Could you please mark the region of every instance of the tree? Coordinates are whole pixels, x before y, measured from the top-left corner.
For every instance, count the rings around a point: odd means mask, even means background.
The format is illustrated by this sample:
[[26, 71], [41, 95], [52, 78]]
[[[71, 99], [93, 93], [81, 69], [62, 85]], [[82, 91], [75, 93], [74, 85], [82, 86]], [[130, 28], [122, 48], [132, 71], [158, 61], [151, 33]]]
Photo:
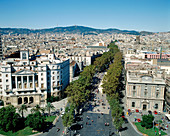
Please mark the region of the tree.
[[33, 108], [31, 109], [31, 113], [33, 113], [37, 112], [41, 110], [41, 108], [38, 104]]
[[24, 115], [23, 115], [25, 110], [26, 111], [27, 111], [27, 107], [24, 103], [22, 106], [21, 104], [21, 108], [20, 106], [18, 110], [19, 112], [20, 113], [21, 113], [23, 119]]
[[34, 129], [35, 130], [36, 130], [40, 131], [44, 129], [46, 124], [45, 121], [45, 117], [41, 115], [42, 114], [38, 111], [32, 114], [29, 114], [26, 119], [25, 124], [25, 125], [30, 127]]
[[150, 115], [143, 115], [142, 118], [141, 125], [146, 128], [149, 129], [147, 128], [152, 128], [153, 126], [153, 124], [154, 116], [149, 114]]
[[51, 104], [49, 101], [46, 106], [46, 110], [48, 111], [48, 115], [50, 115], [52, 109], [53, 110], [56, 108], [52, 105], [54, 104]]
[[11, 131], [11, 129], [14, 133], [17, 129], [17, 125], [18, 127], [20, 115], [17, 113], [16, 112], [16, 108], [14, 106], [10, 105], [11, 106], [4, 107], [0, 109], [0, 128], [4, 130], [5, 131]]
[[62, 118], [63, 120], [63, 125], [66, 127], [71, 126], [74, 121], [74, 115], [75, 109], [74, 111], [75, 108], [73, 104], [71, 105], [69, 106], [71, 107], [66, 107], [65, 112], [65, 113]]

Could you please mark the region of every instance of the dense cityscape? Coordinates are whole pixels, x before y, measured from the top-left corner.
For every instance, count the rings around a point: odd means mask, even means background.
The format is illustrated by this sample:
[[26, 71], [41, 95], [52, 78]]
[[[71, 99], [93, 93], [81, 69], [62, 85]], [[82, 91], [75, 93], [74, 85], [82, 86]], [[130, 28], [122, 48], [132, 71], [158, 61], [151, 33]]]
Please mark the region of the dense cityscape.
[[[9, 34], [1, 34], [1, 45], [0, 86], [1, 112], [7, 108], [13, 108], [13, 112], [23, 119], [18, 122], [25, 120], [25, 125], [36, 130], [31, 133], [39, 133], [43, 136], [48, 135], [84, 135], [88, 133], [91, 135], [141, 135], [145, 132], [139, 130], [138, 125], [142, 122], [144, 115], [153, 115], [151, 122], [155, 127], [158, 133], [164, 135], [169, 133], [168, 124], [170, 109], [170, 92], [169, 88], [170, 84], [170, 48], [169, 33], [157, 33], [146, 35], [114, 34], [103, 33], [99, 34], [87, 34], [48, 33], [42, 34], [38, 33], [22, 34]], [[41, 123], [40, 127], [34, 126], [28, 123], [31, 116], [42, 120], [40, 116], [45, 117], [43, 122], [37, 122]], [[8, 128], [4, 127], [4, 131], [8, 132], [9, 130], [16, 131], [21, 127], [13, 126]], [[118, 111], [114, 111], [116, 107], [112, 103], [118, 105]], [[118, 122], [114, 121], [115, 116], [118, 116]], [[52, 122], [47, 124], [44, 124], [48, 119]], [[113, 115], [115, 112], [119, 112], [119, 115]], [[0, 118], [5, 118], [3, 113]], [[116, 67], [121, 70], [116, 71]], [[118, 72], [115, 76], [114, 72]], [[153, 128], [152, 124], [149, 128]]]
[[170, 136], [170, 7], [170, 0], [64, 0], [0, 0], [0, 107], [0, 136]]

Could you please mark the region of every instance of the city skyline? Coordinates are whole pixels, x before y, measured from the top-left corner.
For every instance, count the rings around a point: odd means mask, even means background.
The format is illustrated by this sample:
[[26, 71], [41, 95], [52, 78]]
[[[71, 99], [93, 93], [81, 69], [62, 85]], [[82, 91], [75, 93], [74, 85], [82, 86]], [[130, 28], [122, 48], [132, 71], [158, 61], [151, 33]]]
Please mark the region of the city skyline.
[[102, 29], [114, 28], [124, 30], [148, 31], [155, 32], [165, 32], [170, 31], [170, 11], [168, 8], [170, 4], [169, 0], [144, 0], [140, 1], [132, 0], [128, 1], [124, 0], [118, 1], [112, 0], [114, 1], [108, 0], [107, 2], [103, 0], [98, 0], [88, 1], [90, 0], [83, 1], [75, 0], [71, 1], [69, 0], [57, 1], [51, 0], [47, 2], [46, 0], [37, 0], [35, 1], [31, 0], [27, 1], [19, 0], [14, 1], [10, 0], [0, 0], [0, 12], [2, 13], [0, 16], [1, 20], [0, 23], [0, 27], [5, 28], [3, 27], [17, 28], [40, 29], [58, 27], [70, 26], [75, 25], [91, 27], [95, 28]]

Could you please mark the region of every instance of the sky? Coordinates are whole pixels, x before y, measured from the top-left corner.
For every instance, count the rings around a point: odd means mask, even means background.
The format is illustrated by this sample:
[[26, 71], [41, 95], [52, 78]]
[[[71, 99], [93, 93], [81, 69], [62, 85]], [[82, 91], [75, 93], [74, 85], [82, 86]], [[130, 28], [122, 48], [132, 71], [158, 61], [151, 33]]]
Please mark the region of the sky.
[[115, 28], [123, 30], [149, 31], [156, 32], [163, 32], [170, 31], [170, 0], [0, 0], [0, 27], [23, 28], [38, 29], [56, 27], [68, 26], [77, 25], [103, 29], [110, 28]]

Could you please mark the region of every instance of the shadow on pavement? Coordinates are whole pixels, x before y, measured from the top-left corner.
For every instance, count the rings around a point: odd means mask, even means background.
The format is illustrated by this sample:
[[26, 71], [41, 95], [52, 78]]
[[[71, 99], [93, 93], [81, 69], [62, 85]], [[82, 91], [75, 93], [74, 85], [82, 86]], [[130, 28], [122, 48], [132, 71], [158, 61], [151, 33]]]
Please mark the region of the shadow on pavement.
[[128, 127], [124, 127], [120, 129], [120, 132], [124, 131], [128, 129]]

